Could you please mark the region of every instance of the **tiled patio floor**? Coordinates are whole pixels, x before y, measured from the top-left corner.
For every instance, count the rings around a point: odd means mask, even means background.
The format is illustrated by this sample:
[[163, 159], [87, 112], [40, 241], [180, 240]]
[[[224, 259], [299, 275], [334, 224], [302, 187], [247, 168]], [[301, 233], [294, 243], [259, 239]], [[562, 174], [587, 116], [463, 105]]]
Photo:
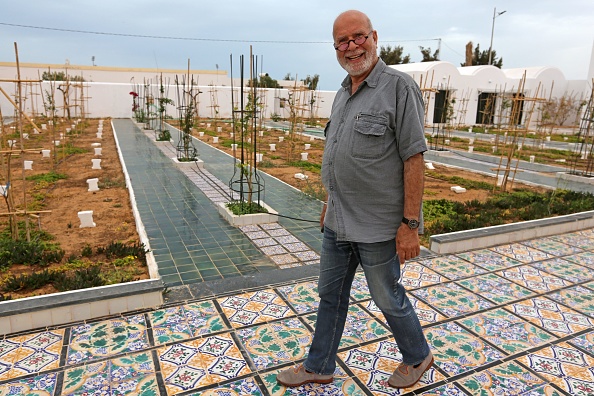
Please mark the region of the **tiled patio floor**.
[[[416, 387], [400, 391], [387, 387], [387, 378], [402, 358], [381, 315], [371, 300], [364, 277], [358, 273], [351, 294], [352, 301], [340, 348], [334, 383], [327, 385], [305, 385], [295, 389], [286, 389], [275, 382], [276, 372], [304, 360], [312, 337], [317, 305], [316, 276], [248, 289], [244, 287], [210, 297], [171, 302], [162, 307], [62, 326], [6, 335], [0, 341], [0, 395], [401, 395], [594, 395], [594, 229], [520, 242], [456, 254], [424, 257], [408, 262], [403, 268], [403, 279], [435, 356], [435, 363]], [[249, 230], [233, 230], [233, 241], [248, 239]], [[214, 215], [195, 211], [200, 219], [206, 217], [223, 230]], [[263, 261], [273, 263], [260, 249], [253, 253]], [[294, 235], [300, 226], [284, 225]], [[206, 211], [212, 204], [200, 203]]]

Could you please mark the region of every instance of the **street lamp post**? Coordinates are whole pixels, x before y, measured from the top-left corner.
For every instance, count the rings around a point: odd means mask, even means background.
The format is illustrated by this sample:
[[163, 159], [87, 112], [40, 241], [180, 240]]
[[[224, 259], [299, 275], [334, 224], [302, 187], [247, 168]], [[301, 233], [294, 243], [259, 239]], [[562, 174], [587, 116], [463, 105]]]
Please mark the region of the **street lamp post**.
[[492, 27], [490, 44], [488, 56], [488, 65], [492, 64], [492, 50], [494, 31], [495, 19], [506, 12], [505, 10], [501, 12], [497, 13], [496, 8], [494, 8], [494, 10], [492, 22]]

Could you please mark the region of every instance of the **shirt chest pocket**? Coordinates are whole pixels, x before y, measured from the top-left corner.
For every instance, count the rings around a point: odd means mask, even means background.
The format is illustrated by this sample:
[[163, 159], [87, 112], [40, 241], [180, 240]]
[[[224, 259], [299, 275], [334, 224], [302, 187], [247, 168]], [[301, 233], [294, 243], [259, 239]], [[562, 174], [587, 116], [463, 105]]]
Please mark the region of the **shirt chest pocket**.
[[387, 127], [387, 121], [386, 117], [379, 115], [374, 115], [361, 113], [356, 117], [352, 142], [351, 149], [352, 156], [358, 158], [367, 158], [369, 159], [378, 158], [384, 153]]

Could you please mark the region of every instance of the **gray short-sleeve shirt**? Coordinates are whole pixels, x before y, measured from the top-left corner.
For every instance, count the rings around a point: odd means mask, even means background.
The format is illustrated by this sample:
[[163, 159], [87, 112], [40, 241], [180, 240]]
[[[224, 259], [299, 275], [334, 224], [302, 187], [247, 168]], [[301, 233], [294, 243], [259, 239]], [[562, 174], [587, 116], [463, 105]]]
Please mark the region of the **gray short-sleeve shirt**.
[[424, 105], [419, 87], [409, 75], [388, 67], [380, 58], [373, 70], [354, 94], [350, 95], [350, 77], [345, 78], [333, 104], [330, 119], [325, 131], [326, 139], [322, 168], [322, 180], [329, 196], [324, 224], [337, 233], [338, 240], [369, 243], [386, 241], [395, 237], [403, 216], [404, 192], [404, 161], [416, 154], [427, 150], [424, 135]]

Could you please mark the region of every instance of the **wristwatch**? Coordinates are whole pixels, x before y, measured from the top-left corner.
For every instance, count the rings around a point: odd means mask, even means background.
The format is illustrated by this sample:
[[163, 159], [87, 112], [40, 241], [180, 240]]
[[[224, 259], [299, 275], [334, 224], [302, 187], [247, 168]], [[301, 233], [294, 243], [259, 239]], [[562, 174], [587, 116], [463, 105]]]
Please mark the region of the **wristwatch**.
[[419, 221], [414, 219], [408, 219], [405, 217], [403, 217], [402, 221], [405, 225], [406, 223], [410, 229], [417, 229], [419, 226]]

